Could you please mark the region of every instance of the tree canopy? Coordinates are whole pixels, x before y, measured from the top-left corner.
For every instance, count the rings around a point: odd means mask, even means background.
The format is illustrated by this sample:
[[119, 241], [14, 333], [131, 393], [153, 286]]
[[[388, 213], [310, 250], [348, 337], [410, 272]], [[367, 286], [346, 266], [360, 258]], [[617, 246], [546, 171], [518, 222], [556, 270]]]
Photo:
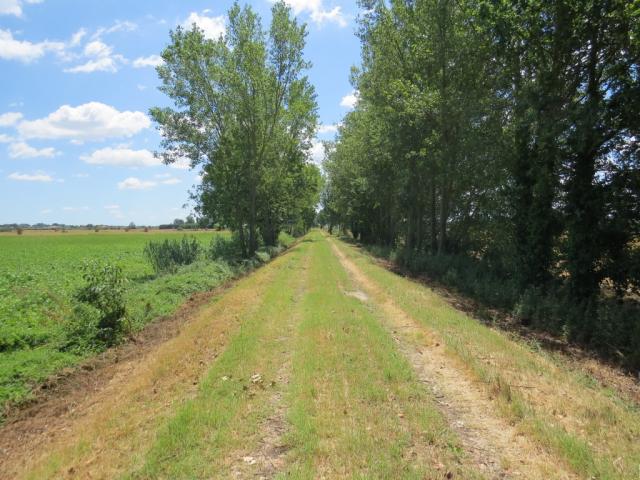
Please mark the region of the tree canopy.
[[[637, 2], [622, 0], [534, 0], [530, 1], [440, 0], [363, 0], [359, 32], [362, 45], [362, 65], [352, 73], [359, 100], [355, 109], [347, 115], [325, 163], [327, 182], [322, 198], [324, 223], [342, 226], [363, 242], [387, 245], [400, 250], [399, 257], [409, 264], [435, 265], [437, 258], [465, 258], [501, 283], [503, 292], [486, 293], [485, 297], [497, 304], [496, 297], [510, 295], [511, 300], [503, 304], [519, 311], [524, 322], [535, 318], [586, 342], [622, 346], [623, 354], [632, 355], [632, 342], [640, 346], [640, 314], [612, 314], [605, 300], [615, 297], [626, 307], [640, 286], [640, 104], [640, 9]], [[568, 305], [562, 314], [524, 312], [527, 298], [540, 305], [551, 297]]]
[[162, 53], [164, 63], [156, 69], [162, 82], [161, 90], [173, 100], [174, 107], [152, 108], [151, 113], [163, 136], [161, 157], [166, 164], [187, 158], [193, 167], [202, 167], [202, 181], [194, 195], [202, 215], [237, 232], [244, 255], [253, 255], [261, 240], [272, 246], [283, 227], [306, 229], [312, 224], [320, 188], [319, 169], [307, 159], [317, 121], [316, 95], [304, 72], [311, 66], [303, 57], [306, 34], [305, 25], [299, 25], [283, 1], [272, 6], [272, 19], [269, 31], [264, 30], [260, 18], [250, 7], [234, 4], [229, 11], [225, 35], [211, 40], [194, 24], [191, 29], [178, 28], [171, 33], [171, 42]]

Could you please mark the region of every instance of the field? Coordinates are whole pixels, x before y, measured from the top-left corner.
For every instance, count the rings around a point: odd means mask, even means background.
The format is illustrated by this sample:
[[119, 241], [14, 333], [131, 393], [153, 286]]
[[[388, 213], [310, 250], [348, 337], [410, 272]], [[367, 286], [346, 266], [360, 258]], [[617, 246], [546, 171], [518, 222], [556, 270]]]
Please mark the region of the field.
[[[242, 279], [191, 314], [176, 335], [139, 357], [109, 365], [97, 375], [108, 380], [88, 392], [81, 386], [40, 407], [36, 415], [25, 414], [0, 429], [0, 467], [10, 478], [333, 478], [474, 479], [479, 478], [582, 479], [636, 479], [640, 462], [640, 411], [637, 398], [600, 383], [577, 364], [486, 326], [452, 307], [443, 297], [426, 286], [390, 272], [362, 250], [316, 229], [282, 256]], [[74, 408], [61, 414], [56, 405], [70, 405]]]
[[[94, 352], [69, 351], [59, 348], [64, 339], [65, 325], [71, 314], [72, 295], [82, 283], [81, 269], [84, 262], [91, 259], [110, 262], [121, 266], [129, 282], [126, 289], [128, 319], [134, 332], [156, 317], [172, 313], [187, 296], [194, 292], [210, 289], [233, 275], [226, 265], [201, 261], [183, 268], [175, 274], [156, 278], [153, 269], [143, 256], [143, 248], [148, 241], [169, 238], [181, 238], [184, 232], [174, 231], [83, 231], [74, 230], [65, 232], [52, 232], [27, 231], [22, 235], [0, 234], [0, 406], [9, 401], [20, 401], [29, 395], [30, 385], [41, 381], [57, 370], [76, 363], [86, 355]], [[206, 248], [214, 235], [229, 235], [221, 232], [199, 231], [191, 233]]]

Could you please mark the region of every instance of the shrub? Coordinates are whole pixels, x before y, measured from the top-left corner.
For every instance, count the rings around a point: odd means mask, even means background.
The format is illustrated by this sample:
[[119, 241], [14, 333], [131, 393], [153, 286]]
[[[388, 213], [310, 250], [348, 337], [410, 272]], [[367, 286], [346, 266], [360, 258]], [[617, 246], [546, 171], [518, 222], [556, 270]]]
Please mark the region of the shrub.
[[16, 227], [16, 232], [18, 235], [22, 235], [23, 233], [23, 229], [19, 227], [17, 229]]
[[121, 335], [126, 317], [126, 308], [124, 299], [125, 287], [127, 281], [120, 267], [109, 263], [102, 263], [93, 261], [83, 264], [83, 279], [86, 283], [73, 295], [76, 302], [73, 319], [69, 327], [68, 338], [71, 344], [80, 345], [88, 343], [93, 344], [96, 340], [109, 346], [115, 344]]
[[271, 259], [271, 255], [267, 251], [263, 250], [258, 250], [255, 254], [256, 259], [261, 263], [267, 263]]
[[189, 237], [185, 235], [181, 240], [169, 239], [162, 241], [150, 241], [145, 247], [143, 252], [145, 256], [150, 262], [156, 274], [171, 272], [175, 272], [178, 266], [191, 264], [197, 259], [200, 253], [201, 247], [198, 241], [195, 237]]
[[287, 248], [293, 244], [295, 240], [295, 238], [284, 231], [279, 234], [278, 239], [278, 245], [280, 245], [285, 248]]
[[207, 253], [207, 257], [211, 260], [217, 260], [222, 259], [233, 262], [239, 261], [242, 257], [242, 253], [240, 243], [238, 238], [235, 234], [231, 237], [220, 235], [215, 235], [210, 242]]

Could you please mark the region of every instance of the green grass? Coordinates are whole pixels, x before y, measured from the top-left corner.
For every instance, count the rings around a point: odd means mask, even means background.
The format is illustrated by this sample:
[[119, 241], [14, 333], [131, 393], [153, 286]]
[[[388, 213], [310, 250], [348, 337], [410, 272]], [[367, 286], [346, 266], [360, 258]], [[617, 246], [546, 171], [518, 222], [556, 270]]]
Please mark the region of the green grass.
[[[345, 294], [351, 287], [349, 278], [334, 256], [325, 238], [318, 232], [313, 232], [286, 256], [266, 268], [278, 270], [253, 313], [242, 320], [241, 328], [207, 374], [195, 398], [182, 404], [159, 431], [141, 466], [126, 474], [124, 478], [259, 478], [273, 459], [262, 465], [260, 450], [274, 416], [279, 414], [278, 425], [288, 425], [278, 431], [274, 446], [285, 445], [277, 478], [307, 479], [318, 478], [440, 478], [450, 471], [454, 478], [478, 478], [466, 467], [459, 443], [438, 411], [429, 393], [421, 384], [372, 309], [359, 301]], [[263, 387], [252, 385], [249, 378], [258, 372], [263, 377]], [[244, 463], [244, 457], [259, 459], [256, 465]]]
[[340, 249], [346, 254], [405, 311], [441, 337], [450, 355], [461, 360], [496, 399], [498, 410], [524, 433], [531, 436], [579, 474], [588, 478], [611, 479], [637, 479], [640, 471], [640, 415], [638, 407], [593, 382], [584, 381], [584, 373], [573, 370], [560, 359], [546, 355], [528, 344], [511, 339], [501, 332], [489, 328], [452, 307], [442, 298], [427, 287], [397, 275], [377, 265], [374, 259], [353, 247], [339, 242]]
[[[224, 262], [201, 261], [181, 268], [173, 275], [155, 277], [153, 270], [142, 254], [144, 246], [150, 239], [180, 238], [180, 233], [146, 232], [57, 233], [18, 236], [0, 235], [0, 414], [2, 405], [23, 401], [29, 397], [32, 387], [63, 367], [73, 365], [93, 351], [65, 351], [59, 347], [64, 340], [65, 327], [72, 310], [72, 294], [82, 283], [80, 269], [85, 260], [94, 259], [116, 263], [122, 268], [129, 281], [126, 298], [130, 324], [136, 331], [152, 319], [173, 313], [183, 300], [192, 293], [209, 289], [218, 285], [235, 274], [235, 270]], [[215, 232], [190, 232], [206, 247], [214, 235], [229, 235]]]
[[396, 348], [391, 338], [372, 309], [347, 293], [353, 290], [353, 285], [323, 236], [314, 231], [313, 253], [310, 263], [310, 287], [302, 303], [303, 313], [293, 357], [292, 386], [287, 397], [290, 407], [288, 416], [291, 428], [286, 440], [291, 449], [287, 467], [277, 478], [307, 479], [318, 478], [439, 478], [450, 471], [454, 478], [476, 478], [475, 474], [463, 466], [460, 445], [436, 407], [431, 396], [417, 378], [410, 366]]
[[[235, 460], [242, 464], [241, 457], [257, 447], [259, 439], [255, 436], [259, 425], [270, 413], [268, 397], [284, 386], [276, 384], [276, 375], [282, 359], [281, 352], [287, 348], [287, 338], [291, 333], [291, 318], [295, 313], [297, 299], [295, 292], [304, 281], [302, 258], [307, 255], [308, 246], [304, 244], [268, 268], [278, 270], [254, 313], [244, 319], [240, 329], [204, 379], [195, 398], [183, 404], [159, 432], [155, 442], [147, 454], [143, 466], [137, 471], [128, 474], [125, 478], [211, 478]], [[262, 377], [260, 383], [252, 384], [251, 377], [257, 373]]]

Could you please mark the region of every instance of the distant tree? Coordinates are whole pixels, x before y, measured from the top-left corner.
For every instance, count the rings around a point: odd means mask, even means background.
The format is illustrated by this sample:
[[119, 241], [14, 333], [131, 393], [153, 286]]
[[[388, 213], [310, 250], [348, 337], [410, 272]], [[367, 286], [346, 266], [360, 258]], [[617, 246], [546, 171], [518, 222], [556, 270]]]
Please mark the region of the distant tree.
[[136, 224], [134, 222], [130, 222], [128, 226], [129, 229], [136, 229]]
[[186, 222], [182, 219], [176, 218], [175, 220], [174, 218], [173, 225], [176, 227], [180, 227], [184, 225], [185, 223]]

